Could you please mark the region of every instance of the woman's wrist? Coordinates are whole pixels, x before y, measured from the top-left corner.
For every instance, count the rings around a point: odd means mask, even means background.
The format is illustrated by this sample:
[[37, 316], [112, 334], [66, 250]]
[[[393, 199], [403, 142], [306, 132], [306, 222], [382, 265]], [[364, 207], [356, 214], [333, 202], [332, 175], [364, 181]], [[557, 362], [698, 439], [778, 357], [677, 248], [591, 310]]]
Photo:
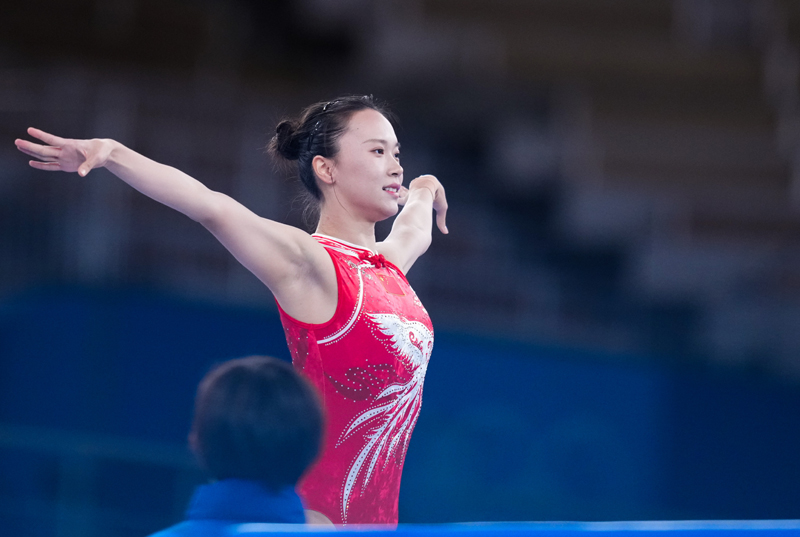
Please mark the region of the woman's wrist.
[[436, 195], [437, 185], [433, 184], [433, 181], [422, 179], [424, 178], [418, 178], [413, 180], [409, 186], [410, 191], [421, 189], [425, 189], [429, 191], [432, 196], [432, 200], [436, 200]]
[[432, 196], [432, 200], [436, 199], [436, 195], [434, 189], [426, 185], [422, 185], [418, 187], [414, 190], [419, 190], [423, 189], [428, 191], [430, 192]]
[[100, 140], [107, 146], [106, 150], [108, 155], [103, 164], [102, 163], [103, 167], [109, 167], [109, 165], [119, 164], [120, 151], [124, 146], [118, 142], [114, 140], [109, 138]]

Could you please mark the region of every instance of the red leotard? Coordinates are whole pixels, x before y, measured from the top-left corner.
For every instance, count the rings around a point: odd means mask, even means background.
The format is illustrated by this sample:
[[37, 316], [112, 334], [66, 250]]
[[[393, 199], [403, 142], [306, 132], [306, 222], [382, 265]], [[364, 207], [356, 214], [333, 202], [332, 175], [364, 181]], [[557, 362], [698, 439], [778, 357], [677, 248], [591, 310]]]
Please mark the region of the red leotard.
[[419, 413], [424, 379], [433, 344], [433, 331], [429, 316], [400, 270], [368, 249], [316, 233], [313, 237], [326, 249], [333, 261], [337, 276], [338, 302], [333, 319], [323, 324], [300, 323], [280, 309], [281, 318], [294, 366], [308, 377], [320, 392], [326, 412], [326, 436], [321, 457], [301, 480], [299, 491], [307, 508], [321, 512], [337, 524], [397, 524], [399, 490], [403, 465], [408, 443]]

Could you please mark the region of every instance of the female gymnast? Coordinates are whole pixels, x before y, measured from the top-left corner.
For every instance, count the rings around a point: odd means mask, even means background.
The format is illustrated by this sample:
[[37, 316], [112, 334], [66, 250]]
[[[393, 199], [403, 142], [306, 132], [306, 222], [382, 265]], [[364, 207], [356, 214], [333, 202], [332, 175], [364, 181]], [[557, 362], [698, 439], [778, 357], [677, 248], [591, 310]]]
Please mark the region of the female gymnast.
[[[76, 172], [83, 177], [95, 168], [104, 167], [141, 193], [184, 214], [206, 227], [237, 259], [269, 288], [276, 299], [294, 364], [318, 388], [326, 413], [326, 433], [321, 457], [301, 480], [299, 487], [310, 520], [343, 524], [397, 524], [400, 480], [407, 446], [419, 413], [424, 378], [433, 345], [433, 331], [429, 316], [404, 276], [430, 245], [434, 210], [438, 229], [447, 234], [445, 189], [433, 175], [422, 175], [404, 187], [398, 142], [387, 110], [368, 96], [347, 96], [306, 108], [298, 119], [280, 121], [268, 148], [274, 157], [296, 167], [296, 173], [320, 212], [315, 234], [260, 217], [226, 195], [211, 190], [181, 171], [153, 161], [110, 139], [77, 140], [61, 138], [31, 127], [27, 133], [45, 144], [16, 139], [18, 149], [34, 158], [29, 165], [40, 170]], [[376, 242], [374, 224], [398, 214], [385, 241]]]

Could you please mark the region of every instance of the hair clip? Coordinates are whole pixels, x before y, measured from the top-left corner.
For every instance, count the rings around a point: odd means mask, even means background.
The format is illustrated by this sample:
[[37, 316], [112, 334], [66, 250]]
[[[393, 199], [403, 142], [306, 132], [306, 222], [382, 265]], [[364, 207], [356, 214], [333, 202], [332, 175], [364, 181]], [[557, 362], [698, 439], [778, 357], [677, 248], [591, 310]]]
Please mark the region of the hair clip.
[[[314, 138], [318, 133], [321, 126], [322, 120], [317, 120], [309, 136], [307, 146], [307, 150], [310, 151]], [[328, 108], [341, 101], [339, 100], [335, 100], [333, 101], [328, 101], [323, 107], [320, 115], [327, 112]]]
[[314, 138], [318, 132], [321, 125], [321, 120], [318, 120], [315, 124], [309, 136], [307, 144], [307, 151], [311, 151], [311, 146]]

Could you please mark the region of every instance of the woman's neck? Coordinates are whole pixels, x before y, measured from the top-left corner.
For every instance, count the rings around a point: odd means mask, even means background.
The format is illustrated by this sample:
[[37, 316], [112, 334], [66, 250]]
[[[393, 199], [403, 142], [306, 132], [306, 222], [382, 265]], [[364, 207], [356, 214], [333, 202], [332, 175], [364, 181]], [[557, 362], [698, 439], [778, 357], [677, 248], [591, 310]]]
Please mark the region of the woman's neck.
[[375, 226], [374, 222], [361, 222], [350, 219], [345, 219], [337, 218], [323, 211], [316, 229], [316, 233], [327, 235], [336, 238], [376, 251]]

